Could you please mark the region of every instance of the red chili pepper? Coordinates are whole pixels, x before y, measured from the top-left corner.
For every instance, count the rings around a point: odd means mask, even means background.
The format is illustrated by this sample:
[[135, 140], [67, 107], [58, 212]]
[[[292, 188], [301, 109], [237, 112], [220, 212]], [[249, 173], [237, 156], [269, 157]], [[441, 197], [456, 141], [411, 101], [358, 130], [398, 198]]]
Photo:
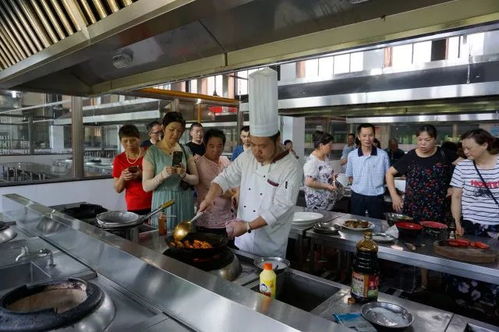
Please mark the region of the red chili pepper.
[[451, 239], [453, 240], [448, 240], [448, 245], [455, 247], [467, 247], [470, 245], [470, 241], [463, 239]]
[[490, 246], [482, 242], [476, 241], [478, 242], [472, 242], [471, 245], [472, 246], [476, 248], [483, 249], [488, 249], [489, 247]]

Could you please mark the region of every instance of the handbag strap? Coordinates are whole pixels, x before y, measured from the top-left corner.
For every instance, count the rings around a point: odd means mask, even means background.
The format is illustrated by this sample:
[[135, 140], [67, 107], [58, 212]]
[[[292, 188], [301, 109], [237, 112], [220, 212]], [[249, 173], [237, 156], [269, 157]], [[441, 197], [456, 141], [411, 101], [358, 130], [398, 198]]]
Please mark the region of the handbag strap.
[[475, 161], [473, 161], [473, 166], [474, 164], [475, 169], [483, 183], [488, 192], [488, 193], [492, 198], [494, 201], [498, 206], [499, 208], [499, 203], [490, 189], [487, 185], [486, 181], [484, 179], [478, 169]]
[[188, 168], [188, 156], [184, 147], [183, 144], [182, 145], [179, 141], [180, 148], [181, 148], [186, 160], [186, 173], [189, 174], [190, 174]]

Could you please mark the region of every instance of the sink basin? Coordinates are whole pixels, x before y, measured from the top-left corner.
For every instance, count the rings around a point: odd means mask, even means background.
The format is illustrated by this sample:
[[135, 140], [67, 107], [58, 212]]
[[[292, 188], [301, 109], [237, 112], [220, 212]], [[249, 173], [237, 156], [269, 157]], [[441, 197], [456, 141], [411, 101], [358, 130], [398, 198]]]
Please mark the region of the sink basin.
[[[297, 271], [292, 272], [288, 270], [278, 274], [277, 279], [276, 299], [280, 301], [301, 309], [307, 311], [311, 311], [320, 304], [336, 293], [340, 289], [319, 278], [314, 278], [310, 276], [302, 275]], [[258, 281], [250, 285], [251, 289], [258, 292], [259, 288]]]
[[6, 289], [15, 287], [30, 283], [38, 282], [40, 281], [49, 280], [50, 276], [42, 270], [42, 269], [32, 262], [26, 262], [24, 263], [18, 264], [3, 268], [0, 269], [0, 289]]

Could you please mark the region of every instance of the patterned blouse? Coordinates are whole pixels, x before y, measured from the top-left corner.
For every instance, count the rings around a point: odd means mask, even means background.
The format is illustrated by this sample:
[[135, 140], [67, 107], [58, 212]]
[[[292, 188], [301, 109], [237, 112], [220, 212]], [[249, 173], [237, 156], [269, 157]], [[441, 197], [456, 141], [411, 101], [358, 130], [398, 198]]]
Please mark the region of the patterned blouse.
[[[312, 153], [307, 159], [303, 168], [305, 178], [309, 177], [316, 181], [323, 183], [333, 183], [334, 177], [334, 171], [327, 156], [324, 161], [317, 158]], [[323, 210], [332, 210], [333, 207], [336, 201], [336, 192], [323, 189], [317, 189], [305, 186], [305, 199], [307, 208]]]

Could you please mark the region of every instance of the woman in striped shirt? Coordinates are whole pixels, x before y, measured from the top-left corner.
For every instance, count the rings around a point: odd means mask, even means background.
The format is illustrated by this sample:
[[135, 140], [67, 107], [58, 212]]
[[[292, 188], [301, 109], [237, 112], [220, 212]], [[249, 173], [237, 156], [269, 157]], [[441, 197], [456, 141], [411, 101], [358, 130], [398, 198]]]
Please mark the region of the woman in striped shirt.
[[[466, 234], [494, 238], [499, 238], [499, 170], [498, 139], [483, 129], [475, 129], [467, 132], [461, 136], [463, 150], [467, 158], [456, 166], [451, 182], [453, 187], [452, 202], [452, 213], [456, 226], [456, 234], [461, 235]], [[464, 309], [470, 317], [476, 317], [497, 324], [499, 320], [499, 285], [492, 284], [466, 278], [446, 274], [445, 290], [454, 300], [456, 305]]]
[[[497, 139], [483, 129], [475, 129], [467, 132], [461, 136], [464, 153], [468, 159], [458, 164], [455, 168], [451, 182], [453, 188], [452, 201], [452, 214], [456, 224], [456, 231], [458, 235], [467, 234], [497, 238], [499, 233], [499, 160]], [[461, 223], [461, 214], [464, 219]]]

